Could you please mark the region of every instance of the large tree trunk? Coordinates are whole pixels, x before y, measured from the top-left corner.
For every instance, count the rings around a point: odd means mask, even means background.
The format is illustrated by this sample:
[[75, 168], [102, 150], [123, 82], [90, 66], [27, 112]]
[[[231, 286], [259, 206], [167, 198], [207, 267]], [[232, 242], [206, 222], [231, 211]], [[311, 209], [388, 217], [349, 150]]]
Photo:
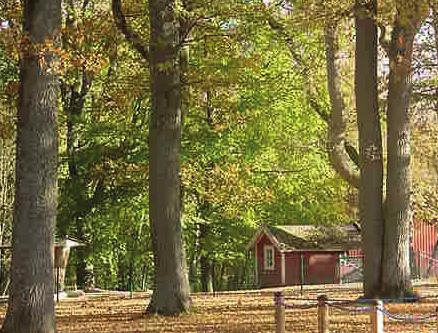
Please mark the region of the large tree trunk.
[[2, 332], [43, 333], [55, 332], [54, 300], [53, 293], [53, 258], [54, 228], [57, 204], [57, 156], [58, 150], [57, 127], [58, 81], [52, 65], [54, 59], [48, 50], [41, 56], [38, 51], [42, 44], [49, 40], [54, 40], [60, 31], [61, 15], [61, 0], [24, 0], [24, 30], [27, 34], [32, 45], [22, 57], [20, 71], [21, 78], [20, 99], [18, 111], [16, 167], [16, 190], [13, 233], [13, 246], [11, 276], [11, 291], [7, 313]]
[[356, 39], [355, 62], [355, 88], [357, 117], [359, 137], [360, 171], [359, 207], [362, 235], [362, 240], [364, 255], [364, 295], [369, 298], [377, 296], [380, 290], [380, 282], [383, 245], [383, 229], [384, 225], [382, 204], [383, 198], [383, 169], [381, 128], [378, 107], [377, 78], [377, 29], [375, 18], [377, 11], [377, 1], [372, 0], [365, 4], [360, 0], [356, 0]]
[[178, 314], [189, 309], [189, 287], [182, 236], [181, 218], [180, 175], [181, 112], [180, 75], [179, 53], [178, 49], [179, 39], [179, 21], [176, 13], [177, 5], [175, 0], [149, 0], [149, 8], [151, 25], [150, 48], [150, 65], [152, 96], [152, 114], [150, 128], [150, 218], [154, 253], [155, 275], [155, 288], [147, 312], [168, 315]]
[[[438, 58], [438, 8], [438, 1], [436, 0], [432, 0], [431, 2], [432, 16], [432, 23], [434, 31], [435, 47], [435, 56], [437, 60]], [[438, 111], [438, 88], [436, 88], [435, 95], [435, 109], [437, 113]], [[438, 174], [438, 169], [436, 169], [436, 170]]]
[[408, 5], [404, 3], [399, 5], [398, 12], [392, 32], [389, 54], [390, 62], [389, 91], [387, 117], [387, 149], [388, 153], [387, 170], [387, 195], [384, 237], [384, 245], [382, 279], [382, 295], [386, 297], [404, 297], [412, 294], [410, 263], [409, 259], [410, 233], [412, 222], [411, 199], [410, 136], [410, 127], [409, 104], [412, 87], [411, 69], [413, 45], [415, 35], [420, 22], [419, 18], [413, 7], [418, 4]]

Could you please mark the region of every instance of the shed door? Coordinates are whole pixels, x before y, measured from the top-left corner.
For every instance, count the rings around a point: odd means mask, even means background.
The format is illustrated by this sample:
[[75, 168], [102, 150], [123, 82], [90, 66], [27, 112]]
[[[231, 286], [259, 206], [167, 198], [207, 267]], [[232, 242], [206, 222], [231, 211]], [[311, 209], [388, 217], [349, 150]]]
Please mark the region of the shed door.
[[309, 256], [306, 280], [306, 283], [313, 284], [319, 284], [336, 283], [336, 272], [337, 258], [336, 254], [329, 253], [327, 254], [312, 254]]
[[286, 277], [286, 285], [299, 285], [301, 282], [301, 264], [300, 255], [295, 253], [286, 253], [285, 262], [286, 274], [285, 279]]

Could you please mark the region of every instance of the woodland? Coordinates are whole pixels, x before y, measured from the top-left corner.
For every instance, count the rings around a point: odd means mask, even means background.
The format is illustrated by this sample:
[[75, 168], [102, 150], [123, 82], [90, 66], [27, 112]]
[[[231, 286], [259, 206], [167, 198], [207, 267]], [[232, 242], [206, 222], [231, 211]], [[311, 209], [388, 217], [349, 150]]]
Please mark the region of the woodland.
[[408, 237], [413, 218], [438, 223], [438, 4], [433, 0], [324, 0], [0, 0], [0, 244], [12, 244], [12, 253], [2, 250], [0, 264], [0, 292], [10, 295], [3, 332], [54, 332], [53, 273], [52, 249], [55, 238], [71, 236], [87, 244], [72, 251], [65, 284], [87, 290], [153, 290], [147, 311], [167, 315], [190, 311], [190, 292], [255, 289], [253, 259], [245, 246], [261, 224], [281, 225], [295, 223], [334, 227], [355, 222], [361, 223], [364, 255], [364, 296], [402, 297], [412, 295]]

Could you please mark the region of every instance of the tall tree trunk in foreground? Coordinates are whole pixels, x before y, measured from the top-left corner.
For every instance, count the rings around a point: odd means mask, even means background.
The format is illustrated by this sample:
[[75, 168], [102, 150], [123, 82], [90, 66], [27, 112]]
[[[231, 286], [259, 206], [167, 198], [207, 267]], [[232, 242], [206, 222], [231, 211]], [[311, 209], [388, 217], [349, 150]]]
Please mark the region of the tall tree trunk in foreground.
[[53, 293], [53, 241], [57, 202], [57, 154], [58, 150], [57, 127], [57, 105], [58, 81], [52, 65], [53, 57], [50, 51], [39, 52], [43, 43], [54, 41], [60, 31], [61, 17], [61, 0], [24, 0], [24, 29], [29, 39], [29, 48], [23, 51], [20, 68], [21, 82], [17, 129], [16, 178], [16, 191], [13, 233], [13, 246], [11, 276], [11, 293], [6, 317], [2, 332], [21, 333], [48, 333], [55, 332], [54, 300]]
[[116, 25], [126, 38], [144, 59], [148, 61], [151, 75], [152, 105], [152, 114], [150, 123], [149, 142], [150, 155], [149, 172], [149, 194], [150, 218], [155, 267], [154, 272], [155, 283], [152, 298], [147, 310], [150, 313], [156, 313], [166, 315], [177, 314], [189, 310], [189, 284], [182, 236], [181, 215], [180, 147], [181, 141], [181, 124], [182, 120], [181, 107], [182, 102], [181, 96], [180, 33], [179, 18], [177, 14], [177, 2], [173, 0], [149, 0], [150, 32], [150, 47], [144, 44], [139, 36], [128, 24], [123, 14], [121, 0], [112, 0], [112, 11]]
[[360, 165], [359, 207], [364, 257], [364, 297], [373, 297], [379, 294], [382, 259], [384, 222], [383, 217], [383, 170], [381, 129], [378, 106], [377, 79], [377, 28], [376, 24], [377, 4], [376, 0], [365, 2], [361, 0], [356, 0], [356, 39], [355, 62], [355, 85], [356, 107], [359, 137]]
[[[431, 0], [430, 3], [431, 3], [432, 15], [432, 23], [434, 32], [435, 46], [435, 52], [436, 62], [438, 62], [438, 11], [438, 1], [436, 0]], [[438, 88], [436, 88], [435, 95], [435, 109], [437, 113], [438, 111]], [[438, 169], [435, 170], [438, 172]]]
[[152, 112], [149, 141], [150, 151], [150, 216], [154, 254], [155, 272], [155, 288], [148, 309], [148, 313], [157, 313], [167, 315], [178, 314], [189, 309], [189, 287], [182, 236], [181, 218], [180, 177], [181, 110], [181, 71], [179, 61], [179, 20], [176, 13], [177, 5], [175, 0], [149, 0], [149, 6], [151, 27], [149, 64], [151, 76], [152, 100]]
[[410, 139], [410, 123], [409, 106], [412, 87], [412, 55], [414, 38], [420, 24], [427, 13], [427, 7], [423, 1], [399, 1], [397, 5], [398, 13], [393, 28], [389, 50], [390, 68], [387, 119], [388, 130], [387, 137], [388, 145], [387, 150], [388, 154], [387, 171], [386, 207], [382, 280], [382, 294], [386, 297], [400, 297], [412, 295], [410, 264], [409, 258], [410, 232], [412, 223], [411, 196]]

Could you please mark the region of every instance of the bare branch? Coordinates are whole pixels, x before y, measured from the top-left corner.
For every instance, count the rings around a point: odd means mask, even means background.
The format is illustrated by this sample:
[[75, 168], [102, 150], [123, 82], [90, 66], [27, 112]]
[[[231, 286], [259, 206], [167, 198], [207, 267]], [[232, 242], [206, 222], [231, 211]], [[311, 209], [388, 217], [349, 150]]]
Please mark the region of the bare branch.
[[[318, 102], [318, 95], [315, 90], [310, 81], [306, 79], [305, 93], [307, 101], [312, 108], [329, 126], [329, 153], [333, 166], [338, 173], [346, 175], [343, 178], [353, 185], [358, 183], [358, 172], [354, 168], [359, 166], [359, 155], [357, 150], [351, 142], [345, 136], [347, 119], [344, 119], [345, 108], [340, 89], [340, 77], [335, 64], [336, 54], [333, 53], [331, 72], [335, 74], [335, 78], [331, 78], [331, 85], [336, 93], [331, 94], [331, 97], [340, 96], [331, 99], [332, 108], [331, 112], [326, 110], [326, 108]], [[283, 37], [288, 47], [293, 60], [304, 77], [311, 77], [310, 70], [302, 57], [296, 50], [299, 49], [295, 44], [291, 35], [287, 33], [286, 29], [279, 21], [272, 17], [268, 19], [269, 25]], [[337, 124], [338, 118], [342, 118], [341, 122]]]
[[121, 0], [112, 0], [112, 11], [115, 23], [118, 29], [122, 32], [125, 37], [133, 46], [140, 54], [145, 60], [149, 60], [149, 48], [143, 42], [138, 34], [129, 27], [125, 17], [123, 13], [122, 8]]
[[359, 187], [359, 181], [360, 177], [359, 172], [351, 163], [350, 156], [345, 149], [346, 140], [347, 118], [346, 109], [341, 90], [340, 83], [340, 78], [339, 71], [336, 64], [336, 54], [338, 50], [336, 34], [336, 27], [328, 24], [325, 29], [328, 88], [332, 109], [329, 124], [328, 137], [329, 145], [328, 150], [331, 163], [338, 174], [351, 185], [357, 188]]
[[303, 169], [289, 170], [284, 169], [272, 170], [259, 170], [255, 169], [251, 170], [251, 172], [256, 173], [275, 174], [286, 174], [301, 173], [306, 170], [304, 167]]

